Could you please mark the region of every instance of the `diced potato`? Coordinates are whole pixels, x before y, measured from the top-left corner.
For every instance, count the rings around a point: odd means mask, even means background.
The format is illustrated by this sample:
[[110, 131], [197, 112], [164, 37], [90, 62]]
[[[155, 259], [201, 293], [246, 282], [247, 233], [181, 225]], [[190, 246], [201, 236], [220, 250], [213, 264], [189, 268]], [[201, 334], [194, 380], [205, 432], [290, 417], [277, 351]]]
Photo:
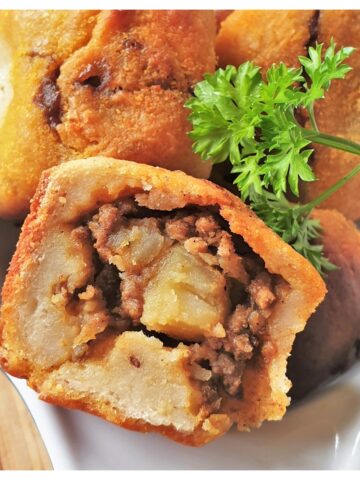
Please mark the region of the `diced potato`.
[[224, 276], [218, 271], [201, 260], [187, 252], [183, 246], [177, 245], [172, 247], [167, 256], [163, 259], [158, 272], [149, 284], [144, 294], [144, 307], [141, 322], [149, 329], [164, 333], [175, 338], [191, 341], [197, 341], [207, 336], [224, 336], [223, 322], [228, 311], [228, 296], [226, 292], [226, 284]]
[[135, 219], [130, 221], [128, 227], [120, 226], [118, 231], [112, 233], [106, 245], [114, 252], [114, 256], [110, 257], [110, 261], [116, 265], [120, 271], [126, 271], [130, 273], [140, 272], [145, 266], [150, 264], [160, 253], [163, 248], [165, 243], [165, 239], [161, 234], [154, 219]]

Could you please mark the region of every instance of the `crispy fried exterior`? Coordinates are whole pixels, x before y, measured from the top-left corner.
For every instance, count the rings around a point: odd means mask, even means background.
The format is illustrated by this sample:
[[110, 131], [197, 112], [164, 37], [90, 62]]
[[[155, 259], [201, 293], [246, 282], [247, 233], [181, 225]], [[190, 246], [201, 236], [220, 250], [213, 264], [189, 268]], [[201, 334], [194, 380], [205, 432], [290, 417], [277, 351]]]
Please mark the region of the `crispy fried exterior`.
[[249, 60], [260, 66], [264, 70], [268, 69], [273, 63], [283, 62], [290, 66], [298, 66], [297, 57], [306, 53], [306, 46], [311, 38], [314, 21], [318, 12], [312, 10], [290, 11], [285, 10], [279, 11], [252, 11], [234, 11], [222, 22], [216, 41], [216, 50], [219, 65], [223, 67], [229, 64], [237, 66]]
[[[360, 142], [360, 28], [360, 11], [320, 11], [317, 41], [327, 46], [333, 36], [338, 47], [345, 46], [354, 46], [356, 50], [346, 63], [354, 69], [346, 75], [346, 79], [333, 81], [330, 90], [326, 94], [325, 99], [318, 101], [315, 105], [315, 114], [319, 130], [329, 134], [349, 139], [356, 142]], [[359, 156], [318, 145], [316, 145], [313, 157], [313, 167], [318, 180], [314, 182], [303, 185], [303, 200], [307, 201], [313, 199], [341, 178], [359, 163]], [[360, 218], [360, 175], [358, 175], [322, 204], [326, 208], [337, 209], [349, 218], [355, 220]]]
[[[28, 379], [30, 385], [39, 392], [42, 399], [59, 405], [86, 410], [125, 427], [145, 431], [159, 431], [180, 442], [195, 445], [201, 445], [222, 434], [236, 421], [240, 431], [259, 426], [265, 420], [278, 420], [282, 417], [289, 402], [287, 395], [290, 383], [286, 377], [286, 364], [296, 333], [304, 328], [306, 321], [325, 295], [325, 285], [311, 264], [286, 244], [234, 195], [209, 181], [192, 178], [181, 172], [173, 172], [160, 168], [101, 157], [69, 162], [45, 172], [33, 201], [30, 214], [25, 221], [16, 252], [12, 260], [2, 294], [0, 359], [4, 368], [11, 374]], [[187, 204], [201, 207], [218, 206], [220, 215], [228, 222], [231, 231], [242, 236], [244, 240], [263, 260], [268, 272], [281, 276], [288, 284], [288, 293], [276, 306], [268, 321], [267, 336], [259, 356], [246, 366], [243, 378], [243, 398], [226, 401], [220, 412], [206, 417], [206, 409], [199, 401], [196, 382], [185, 380], [180, 386], [190, 399], [185, 411], [187, 422], [193, 423], [193, 427], [185, 431], [168, 424], [145, 422], [139, 413], [135, 415], [126, 414], [102, 389], [113, 390], [112, 380], [131, 339], [137, 334], [140, 342], [141, 332], [126, 332], [113, 340], [100, 339], [98, 353], [78, 363], [62, 357], [66, 342], [64, 330], [51, 323], [52, 307], [50, 303], [44, 310], [43, 303], [53, 282], [63, 278], [75, 289], [81, 284], [88, 268], [88, 254], [84, 246], [69, 243], [69, 229], [100, 205], [140, 192], [149, 194], [147, 203], [150, 208], [163, 209], [184, 208]], [[181, 375], [181, 359], [186, 357], [187, 347], [172, 349], [171, 358]], [[80, 386], [100, 378], [95, 394], [90, 388]], [[128, 381], [129, 385], [146, 385], [145, 376], [142, 381]], [[158, 369], [149, 367], [148, 374], [156, 377]], [[127, 392], [118, 395], [119, 402], [126, 398]], [[144, 347], [138, 355], [147, 355], [148, 349]], [[142, 342], [155, 340], [142, 336]], [[169, 349], [159, 349], [164, 355]], [[123, 378], [117, 372], [115, 378]], [[55, 350], [49, 352], [49, 346]]]
[[27, 211], [41, 173], [45, 168], [72, 159], [98, 154], [161, 166], [171, 169], [181, 169], [197, 177], [209, 177], [210, 163], [204, 162], [191, 151], [191, 140], [186, 136], [191, 127], [187, 119], [188, 111], [182, 106], [191, 93], [193, 85], [200, 80], [205, 72], [214, 70], [215, 64], [214, 42], [216, 25], [214, 12], [199, 11], [109, 11], [33, 12], [0, 12], [0, 37], [10, 46], [12, 62], [10, 76], [13, 96], [0, 125], [0, 217], [22, 217]]
[[339, 269], [329, 273], [326, 282], [328, 293], [324, 301], [309, 320], [304, 331], [297, 335], [288, 365], [288, 374], [293, 383], [290, 395], [294, 398], [300, 398], [317, 386], [331, 375], [346, 367], [350, 360], [356, 343], [360, 336], [360, 233], [352, 222], [348, 220], [340, 213], [334, 210], [318, 210], [312, 215], [321, 222], [323, 230], [322, 238], [325, 254]]
[[217, 31], [219, 31], [221, 24], [233, 11], [234, 10], [216, 10], [216, 19]]

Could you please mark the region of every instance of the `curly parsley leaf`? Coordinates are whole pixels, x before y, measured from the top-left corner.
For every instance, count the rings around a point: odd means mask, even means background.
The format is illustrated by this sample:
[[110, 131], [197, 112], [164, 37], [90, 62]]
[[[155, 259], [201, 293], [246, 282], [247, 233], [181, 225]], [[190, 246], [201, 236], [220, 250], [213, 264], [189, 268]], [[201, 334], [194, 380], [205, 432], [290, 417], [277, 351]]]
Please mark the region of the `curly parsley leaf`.
[[260, 124], [260, 119], [252, 107], [253, 102], [256, 97], [261, 80], [260, 69], [249, 62], [247, 62], [237, 69], [230, 65], [224, 70], [219, 68], [214, 75], [206, 74], [204, 80], [196, 85], [193, 98], [189, 99], [186, 105], [192, 111], [189, 117], [193, 126], [190, 136], [194, 141], [193, 150], [204, 159], [211, 159], [213, 163], [220, 163], [229, 158], [233, 164], [241, 163], [242, 152], [247, 140], [254, 139], [256, 127]]
[[263, 174], [263, 185], [266, 189], [271, 188], [278, 197], [287, 190], [287, 185], [289, 185], [292, 192], [298, 196], [299, 192], [298, 184], [300, 179], [306, 181], [315, 181], [315, 176], [308, 163], [311, 154], [313, 150], [307, 147], [311, 142], [303, 136], [294, 119], [292, 112], [278, 110], [273, 112], [271, 120], [265, 119], [263, 123], [264, 127], [262, 139], [266, 146], [267, 155], [264, 161], [262, 172]]
[[322, 56], [323, 44], [318, 44], [314, 47], [310, 47], [308, 53], [308, 57], [300, 56], [299, 60], [310, 80], [310, 83], [305, 82], [305, 94], [302, 100], [302, 106], [307, 107], [315, 101], [324, 97], [324, 94], [330, 87], [332, 80], [345, 78], [346, 74], [351, 70], [351, 67], [343, 63], [355, 50], [353, 47], [344, 47], [336, 52], [336, 45], [331, 38], [330, 46], [326, 51], [324, 56]]

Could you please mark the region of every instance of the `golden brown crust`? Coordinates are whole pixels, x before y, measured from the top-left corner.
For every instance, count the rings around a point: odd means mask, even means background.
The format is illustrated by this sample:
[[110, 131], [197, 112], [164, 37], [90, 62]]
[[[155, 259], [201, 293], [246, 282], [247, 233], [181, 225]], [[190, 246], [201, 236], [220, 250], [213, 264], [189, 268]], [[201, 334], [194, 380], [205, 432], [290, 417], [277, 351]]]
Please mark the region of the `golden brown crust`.
[[[330, 89], [324, 100], [318, 101], [315, 106], [315, 114], [319, 130], [328, 134], [346, 138], [355, 142], [360, 142], [360, 31], [359, 27], [360, 17], [360, 11], [320, 11], [318, 30], [318, 43], [324, 43], [326, 48], [333, 37], [338, 47], [352, 46], [357, 49], [346, 62], [354, 69], [346, 75], [346, 80], [336, 80], [332, 82]], [[322, 146], [316, 144], [313, 159], [313, 167], [317, 178], [316, 182], [308, 183], [303, 186], [303, 200], [307, 201], [313, 199], [341, 178], [359, 163], [359, 156]], [[352, 220], [360, 219], [360, 176], [358, 175], [322, 204], [323, 208], [337, 209]]]
[[[16, 290], [18, 286], [21, 273], [21, 267], [32, 254], [36, 244], [40, 243], [45, 235], [45, 225], [37, 221], [37, 213], [42, 199], [46, 191], [49, 176], [48, 172], [44, 172], [40, 183], [31, 203], [31, 210], [29, 214], [26, 218], [21, 231], [22, 240], [20, 249], [17, 249], [13, 257], [1, 292], [2, 300], [2, 312], [0, 318], [0, 341], [3, 337], [3, 330], [5, 325], [4, 318], [8, 315], [6, 305], [4, 299], [9, 298]], [[11, 349], [7, 350], [5, 357], [0, 345], [0, 361], [3, 367], [11, 374], [20, 378], [26, 378], [30, 372], [30, 367], [26, 358], [21, 356], [21, 349], [14, 353]], [[14, 335], [16, 336], [16, 332], [12, 332], [11, 325], [7, 325], [8, 333], [9, 336]], [[16, 357], [15, 361], [12, 360], [15, 355]]]
[[[3, 38], [11, 49], [12, 66], [10, 79], [13, 91], [13, 97], [0, 127], [0, 217], [23, 217], [29, 209], [29, 200], [33, 195], [42, 171], [60, 162], [68, 154], [61, 146], [56, 132], [50, 128], [43, 113], [36, 105], [33, 100], [44, 78], [52, 72], [68, 58], [75, 50], [80, 48], [88, 42], [96, 19], [96, 12], [85, 11], [59, 12], [49, 15], [47, 11], [2, 11], [0, 15], [0, 39]], [[21, 125], [21, 135], [19, 135], [19, 125]]]
[[341, 213], [334, 210], [318, 210], [313, 213], [314, 217], [320, 221], [323, 230], [322, 237], [324, 252], [331, 262], [336, 265], [339, 269], [328, 273], [326, 280], [328, 291], [326, 298], [309, 320], [304, 331], [299, 334], [296, 338], [289, 362], [288, 374], [293, 383], [290, 395], [295, 398], [300, 398], [317, 386], [331, 375], [346, 367], [351, 358], [351, 354], [360, 335], [360, 233], [353, 222], [346, 219]]
[[[0, 127], [0, 216], [5, 218], [22, 217], [26, 212], [42, 171], [47, 168], [70, 159], [99, 154], [182, 170], [199, 177], [208, 177], [211, 167], [210, 162], [204, 162], [192, 152], [189, 131], [188, 112], [183, 106], [194, 84], [200, 80], [206, 71], [213, 71], [215, 66], [215, 13], [207, 11], [86, 11], [40, 12], [0, 12], [0, 34], [10, 46], [12, 59], [11, 78], [13, 96]], [[22, 135], [17, 134], [21, 122]]]
[[[244, 398], [228, 403], [227, 412], [242, 431], [260, 425], [265, 420], [276, 420], [282, 417], [289, 401], [286, 395], [290, 385], [285, 376], [286, 362], [296, 333], [304, 328], [307, 319], [325, 295], [324, 283], [311, 265], [284, 242], [235, 196], [208, 181], [195, 179], [181, 172], [174, 172], [135, 163], [97, 157], [93, 159], [81, 160], [67, 163], [45, 172], [31, 208], [31, 212], [24, 225], [16, 252], [12, 260], [3, 291], [3, 303], [1, 319], [2, 339], [1, 361], [5, 369], [15, 375], [29, 378], [29, 382], [45, 400], [59, 404], [83, 409], [130, 428], [145, 430], [150, 429], [158, 430], [181, 442], [196, 445], [202, 444], [225, 432], [230, 425], [228, 414], [218, 418], [210, 416], [205, 426], [197, 427], [191, 434], [176, 432], [171, 428], [145, 426], [140, 422], [127, 419], [108, 405], [93, 401], [92, 397], [80, 396], [71, 388], [65, 393], [57, 393], [51, 382], [47, 384], [48, 371], [42, 369], [36, 357], [30, 358], [21, 336], [22, 320], [19, 316], [19, 306], [26, 297], [24, 284], [27, 272], [33, 272], [43, 244], [54, 228], [65, 229], [102, 203], [111, 203], [122, 196], [142, 192], [153, 192], [159, 203], [159, 195], [165, 199], [172, 199], [172, 208], [180, 208], [188, 204], [200, 206], [219, 206], [219, 213], [229, 224], [231, 231], [242, 236], [247, 244], [264, 260], [267, 270], [282, 277], [290, 285], [290, 293], [279, 303], [269, 321], [268, 341], [264, 344], [261, 357], [246, 369], [243, 382]], [[55, 364], [50, 370], [55, 383], [61, 378], [60, 369]]]
[[258, 65], [265, 71], [274, 63], [283, 62], [290, 66], [298, 66], [297, 56], [306, 54], [306, 47], [311, 35], [311, 23], [316, 11], [312, 10], [293, 11], [289, 10], [280, 10], [257, 11], [246, 10], [242, 11], [235, 11], [225, 18], [216, 39], [216, 52], [219, 58], [218, 62], [220, 66], [224, 67], [229, 64], [237, 66], [246, 61], [251, 61]]

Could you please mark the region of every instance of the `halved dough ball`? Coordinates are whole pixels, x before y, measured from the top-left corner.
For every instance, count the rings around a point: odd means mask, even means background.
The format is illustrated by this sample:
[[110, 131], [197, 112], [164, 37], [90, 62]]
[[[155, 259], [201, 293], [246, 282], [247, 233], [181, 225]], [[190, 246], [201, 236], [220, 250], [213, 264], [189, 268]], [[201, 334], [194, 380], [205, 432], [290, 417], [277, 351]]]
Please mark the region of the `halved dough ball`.
[[240, 431], [257, 427], [267, 420], [281, 420], [289, 403], [287, 392], [291, 384], [285, 375], [287, 360], [296, 334], [304, 328], [307, 319], [324, 297], [326, 287], [312, 265], [285, 243], [236, 197], [211, 182], [190, 177], [183, 173], [115, 159], [97, 157], [65, 163], [46, 172], [33, 201], [31, 213], [26, 220], [3, 288], [0, 325], [0, 362], [9, 373], [25, 378], [44, 400], [60, 405], [86, 410], [125, 427], [143, 431], [157, 431], [185, 444], [202, 445], [225, 433], [234, 422]]

